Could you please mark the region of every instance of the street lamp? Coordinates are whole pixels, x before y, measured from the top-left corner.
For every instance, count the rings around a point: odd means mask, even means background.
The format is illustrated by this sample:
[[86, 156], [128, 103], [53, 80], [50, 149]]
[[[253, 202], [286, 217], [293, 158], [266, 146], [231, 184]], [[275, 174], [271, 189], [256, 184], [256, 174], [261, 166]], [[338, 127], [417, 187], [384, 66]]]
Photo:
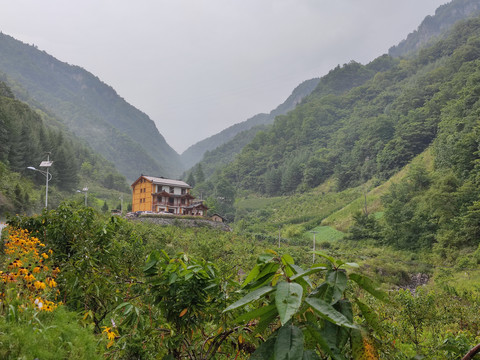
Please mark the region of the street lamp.
[[123, 196], [122, 194], [119, 198], [121, 202], [121, 214], [123, 214]]
[[87, 199], [88, 187], [85, 187], [81, 190], [77, 190], [78, 193], [84, 192], [85, 196], [85, 207], [87, 207]]
[[48, 203], [48, 184], [51, 179], [52, 179], [52, 175], [49, 171], [49, 167], [51, 166], [53, 162], [49, 160], [49, 157], [50, 153], [47, 153], [47, 161], [42, 161], [39, 167], [44, 168], [46, 168], [46, 171], [41, 170], [31, 166], [26, 168], [40, 173], [46, 177], [46, 184], [45, 203], [45, 209], [47, 209]]

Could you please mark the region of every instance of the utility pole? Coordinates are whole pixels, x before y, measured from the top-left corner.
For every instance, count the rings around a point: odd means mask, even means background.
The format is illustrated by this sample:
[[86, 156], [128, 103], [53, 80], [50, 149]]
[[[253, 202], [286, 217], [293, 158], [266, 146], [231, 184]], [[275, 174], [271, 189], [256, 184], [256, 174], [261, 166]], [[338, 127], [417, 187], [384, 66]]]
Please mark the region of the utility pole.
[[313, 233], [313, 258], [312, 260], [314, 264], [315, 262], [315, 257], [316, 241], [316, 233], [318, 233], [318, 231], [311, 231], [309, 232]]
[[278, 248], [280, 248], [281, 234], [281, 227], [279, 224], [278, 242]]

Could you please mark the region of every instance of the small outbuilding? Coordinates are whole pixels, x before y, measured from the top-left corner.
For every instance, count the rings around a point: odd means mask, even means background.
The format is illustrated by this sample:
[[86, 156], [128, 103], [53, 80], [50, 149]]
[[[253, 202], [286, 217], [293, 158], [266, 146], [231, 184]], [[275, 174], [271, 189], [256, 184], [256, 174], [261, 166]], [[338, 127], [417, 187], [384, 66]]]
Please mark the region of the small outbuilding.
[[211, 216], [211, 220], [215, 222], [220, 222], [225, 223], [227, 220], [223, 217], [220, 215], [216, 213]]

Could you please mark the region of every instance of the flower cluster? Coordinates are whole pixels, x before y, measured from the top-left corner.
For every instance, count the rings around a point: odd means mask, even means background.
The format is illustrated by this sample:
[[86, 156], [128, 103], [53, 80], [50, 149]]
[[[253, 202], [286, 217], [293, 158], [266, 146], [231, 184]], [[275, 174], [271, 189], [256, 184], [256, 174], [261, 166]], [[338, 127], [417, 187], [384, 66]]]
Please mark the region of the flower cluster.
[[108, 327], [104, 326], [104, 331], [103, 329], [102, 333], [106, 334], [108, 341], [107, 348], [110, 348], [114, 343], [115, 337], [116, 339], [119, 335], [117, 330], [113, 327]]
[[41, 243], [37, 238], [30, 235], [27, 230], [8, 228], [8, 236], [4, 241], [4, 265], [2, 270], [0, 270], [0, 301], [6, 303], [18, 302], [22, 308], [33, 308], [39, 311], [51, 312], [59, 305], [55, 301], [58, 294], [57, 285], [55, 280], [60, 270], [51, 266], [51, 260], [48, 260], [52, 254], [52, 250], [46, 250], [45, 244]]

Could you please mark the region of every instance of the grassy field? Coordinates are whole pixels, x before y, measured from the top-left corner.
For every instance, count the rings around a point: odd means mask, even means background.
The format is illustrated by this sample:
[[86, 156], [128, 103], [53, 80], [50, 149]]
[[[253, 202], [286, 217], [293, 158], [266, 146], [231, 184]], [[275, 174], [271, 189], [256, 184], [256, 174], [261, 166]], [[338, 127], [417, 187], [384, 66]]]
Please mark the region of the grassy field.
[[314, 233], [315, 231], [315, 239], [316, 243], [325, 242], [334, 242], [343, 239], [346, 234], [333, 228], [329, 226], [318, 226], [304, 234], [311, 240], [313, 240]]

